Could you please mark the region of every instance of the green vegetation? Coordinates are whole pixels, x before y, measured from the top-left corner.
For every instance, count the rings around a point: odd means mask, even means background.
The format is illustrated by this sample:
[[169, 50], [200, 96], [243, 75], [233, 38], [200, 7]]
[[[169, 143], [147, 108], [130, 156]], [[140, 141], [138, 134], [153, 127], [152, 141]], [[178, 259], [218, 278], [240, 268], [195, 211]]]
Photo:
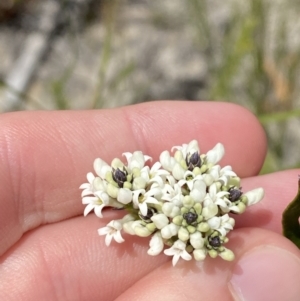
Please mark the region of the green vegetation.
[[[296, 101], [299, 94], [297, 90], [297, 81], [299, 77], [300, 57], [300, 46], [291, 46], [290, 26], [289, 19], [291, 13], [300, 14], [299, 0], [290, 0], [272, 5], [267, 0], [239, 1], [228, 1], [229, 19], [225, 23], [220, 25], [211, 18], [209, 0], [190, 0], [185, 2], [181, 21], [165, 16], [159, 5], [149, 9], [149, 21], [160, 30], [166, 30], [187, 24], [194, 29], [194, 44], [200, 55], [204, 55], [207, 63], [207, 80], [205, 88], [205, 99], [220, 100], [237, 103], [247, 107], [257, 116], [265, 128], [269, 141], [269, 148], [267, 158], [262, 173], [299, 166], [286, 166], [282, 165], [283, 147], [282, 141], [286, 131], [286, 125], [289, 120], [300, 116], [300, 109], [296, 109]], [[131, 100], [136, 103], [145, 87], [140, 87], [133, 82], [138, 69], [134, 60], [124, 59], [113, 76], [108, 76], [110, 67], [115, 57], [114, 42], [117, 35], [116, 30], [119, 18], [121, 1], [117, 0], [101, 1], [101, 21], [105, 28], [101, 51], [98, 55], [98, 72], [90, 99], [85, 100], [86, 108], [103, 108], [109, 101], [112, 94], [117, 99], [121, 97], [124, 86], [135, 94]], [[75, 54], [75, 59], [70, 64], [62, 75], [49, 84], [52, 98], [54, 105], [57, 109], [72, 109], [71, 101], [67, 97], [66, 89], [79, 56]], [[275, 24], [270, 32], [270, 22]], [[275, 127], [276, 135], [273, 134]]]

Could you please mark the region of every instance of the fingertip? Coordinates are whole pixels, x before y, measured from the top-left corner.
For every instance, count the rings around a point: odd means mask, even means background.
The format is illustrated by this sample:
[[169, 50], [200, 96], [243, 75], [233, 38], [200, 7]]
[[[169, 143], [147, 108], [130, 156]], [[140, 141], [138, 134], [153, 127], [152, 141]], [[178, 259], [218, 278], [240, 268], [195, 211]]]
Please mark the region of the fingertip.
[[260, 232], [255, 231], [251, 234], [258, 234], [261, 238], [263, 233], [268, 235], [267, 241], [261, 242], [256, 246], [254, 245], [241, 255], [233, 266], [228, 288], [235, 301], [263, 301], [284, 300], [295, 301], [299, 300], [300, 288], [298, 284], [298, 280], [300, 276], [300, 260], [299, 251], [288, 241], [284, 238], [276, 234], [272, 234], [267, 231]]

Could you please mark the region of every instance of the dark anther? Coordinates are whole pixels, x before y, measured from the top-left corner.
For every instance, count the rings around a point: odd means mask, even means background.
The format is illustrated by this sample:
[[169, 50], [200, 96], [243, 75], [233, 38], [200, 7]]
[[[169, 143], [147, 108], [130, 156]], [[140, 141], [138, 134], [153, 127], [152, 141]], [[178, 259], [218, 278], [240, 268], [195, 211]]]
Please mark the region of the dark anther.
[[124, 184], [124, 183], [127, 179], [127, 172], [124, 168], [122, 172], [118, 167], [116, 170], [114, 168], [112, 174], [113, 180], [117, 183], [120, 188], [122, 188]]
[[194, 152], [193, 154], [189, 156], [189, 153], [186, 158], [186, 162], [188, 169], [188, 170], [193, 171], [194, 168], [196, 167], [200, 167], [201, 165], [201, 159], [198, 152]]
[[145, 216], [140, 214], [140, 216], [139, 214], [140, 218], [147, 222], [152, 220], [149, 219], [158, 211], [156, 209], [152, 208], [148, 208], [147, 214]]
[[236, 201], [241, 197], [242, 193], [242, 191], [238, 189], [234, 189], [232, 187], [229, 191], [229, 199], [231, 202], [235, 202]]
[[221, 246], [222, 244], [222, 243], [219, 236], [215, 236], [213, 237], [209, 237], [209, 243], [213, 248], [217, 248]]
[[183, 216], [184, 219], [186, 220], [187, 224], [191, 225], [192, 224], [197, 220], [198, 216], [197, 214], [192, 212], [187, 212], [189, 213], [184, 213]]

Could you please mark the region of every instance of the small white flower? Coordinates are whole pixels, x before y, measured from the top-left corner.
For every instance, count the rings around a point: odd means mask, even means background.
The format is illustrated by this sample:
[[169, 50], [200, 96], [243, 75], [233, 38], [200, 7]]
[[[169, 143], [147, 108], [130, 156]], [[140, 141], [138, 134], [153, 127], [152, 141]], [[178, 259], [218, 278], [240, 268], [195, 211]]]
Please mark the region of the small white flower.
[[208, 174], [212, 176], [215, 182], [217, 181], [221, 181], [224, 185], [227, 185], [228, 182], [231, 177], [236, 177], [236, 173], [232, 171], [232, 167], [230, 166], [226, 166], [221, 169], [222, 168], [218, 165], [213, 165], [207, 172]]
[[168, 171], [171, 172], [173, 169], [176, 162], [175, 158], [170, 155], [169, 151], [163, 151], [160, 155], [160, 162], [163, 168]]
[[179, 186], [177, 182], [173, 187], [171, 185], [167, 184], [166, 183], [164, 187], [162, 190], [162, 195], [161, 199], [166, 201], [171, 202], [180, 207], [182, 204], [184, 196], [182, 195], [182, 191], [180, 186]]
[[218, 191], [218, 189], [215, 183], [213, 183], [209, 188], [209, 193], [207, 194], [206, 199], [208, 198], [209, 199], [214, 203], [224, 208], [224, 209], [228, 207], [231, 203], [230, 201], [223, 197], [229, 195], [229, 192], [225, 191]]
[[124, 240], [121, 235], [122, 225], [121, 221], [117, 220], [112, 220], [111, 222], [106, 225], [108, 226], [98, 229], [98, 234], [101, 235], [106, 235], [105, 240], [106, 247], [107, 246], [109, 246], [113, 238], [116, 242], [120, 243], [124, 242]]
[[144, 155], [143, 154], [141, 151], [135, 151], [134, 153], [126, 152], [122, 154], [126, 157], [128, 164], [128, 168], [131, 172], [134, 168], [142, 169], [144, 166], [145, 162], [151, 159], [151, 157]]
[[154, 256], [158, 255], [163, 249], [164, 245], [163, 240], [161, 236], [161, 234], [158, 230], [152, 237], [149, 244], [150, 247], [148, 251], [147, 252], [149, 255]]
[[223, 167], [220, 171], [220, 178], [217, 180], [222, 181], [223, 181], [224, 185], [227, 185], [228, 180], [232, 177], [236, 177], [237, 176], [235, 172], [232, 171], [232, 167], [230, 166], [227, 166]]
[[224, 147], [221, 143], [217, 143], [215, 147], [211, 150], [207, 152], [206, 157], [206, 163], [209, 164], [213, 165], [220, 161], [224, 155], [225, 151]]
[[102, 210], [105, 206], [109, 205], [109, 197], [106, 193], [102, 191], [95, 193], [95, 196], [91, 197], [83, 197], [82, 202], [83, 204], [87, 204], [84, 211], [84, 216], [88, 216], [86, 215], [93, 210], [94, 210], [95, 214], [100, 218], [102, 218]]
[[110, 173], [112, 170], [111, 166], [109, 166], [106, 162], [99, 158], [96, 158], [94, 162], [94, 169], [97, 174], [101, 179], [105, 179], [106, 174], [109, 170]]
[[231, 230], [233, 230], [234, 223], [235, 223], [233, 218], [229, 217], [228, 213], [227, 215], [226, 213], [225, 215], [218, 217], [215, 216], [207, 220], [207, 222], [209, 225], [211, 229], [216, 230], [223, 236], [227, 236], [225, 235]]
[[87, 178], [88, 182], [83, 184], [78, 188], [83, 189], [81, 196], [84, 197], [90, 195], [95, 195], [93, 194], [97, 191], [106, 191], [106, 184], [101, 178], [97, 177], [94, 176], [91, 172], [87, 174]]
[[157, 182], [162, 183], [166, 176], [170, 174], [167, 170], [161, 169], [161, 164], [160, 162], [156, 162], [150, 169], [149, 166], [144, 166], [141, 170], [141, 177], [143, 177], [147, 184], [149, 181], [153, 182]]
[[96, 177], [92, 174], [94, 173], [89, 172], [87, 175], [87, 177], [88, 183], [85, 183], [80, 186], [79, 189], [83, 189], [81, 196], [83, 197], [94, 193], [94, 189], [93, 182], [95, 178]]
[[175, 148], [176, 149], [180, 151], [181, 151], [183, 158], [186, 158], [187, 154], [194, 154], [192, 153], [196, 152], [200, 153], [200, 151], [198, 143], [196, 140], [193, 140], [187, 144], [183, 144], [182, 146], [175, 146], [172, 148], [172, 152]]
[[179, 180], [178, 184], [181, 186], [185, 185], [185, 183], [188, 187], [190, 191], [191, 190], [193, 189], [194, 182], [199, 180], [203, 180], [203, 176], [201, 175], [195, 175], [192, 171], [186, 170], [188, 171], [185, 171], [183, 177], [181, 179], [177, 179]]
[[246, 196], [248, 201], [247, 202], [247, 206], [250, 206], [255, 204], [262, 200], [262, 199], [264, 195], [264, 189], [262, 188], [258, 188], [256, 189], [255, 189], [245, 193], [244, 195]]
[[163, 251], [168, 256], [173, 256], [172, 263], [173, 266], [175, 266], [178, 261], [180, 257], [187, 261], [192, 259], [192, 257], [186, 250], [186, 244], [180, 240], [176, 240], [178, 241], [175, 241], [172, 247]]
[[152, 196], [154, 196], [158, 193], [160, 193], [160, 189], [158, 188], [153, 188], [146, 192], [144, 189], [133, 191], [133, 202], [134, 206], [140, 210], [142, 215], [146, 216], [147, 214], [148, 208], [147, 204], [157, 204], [159, 203], [157, 199]]

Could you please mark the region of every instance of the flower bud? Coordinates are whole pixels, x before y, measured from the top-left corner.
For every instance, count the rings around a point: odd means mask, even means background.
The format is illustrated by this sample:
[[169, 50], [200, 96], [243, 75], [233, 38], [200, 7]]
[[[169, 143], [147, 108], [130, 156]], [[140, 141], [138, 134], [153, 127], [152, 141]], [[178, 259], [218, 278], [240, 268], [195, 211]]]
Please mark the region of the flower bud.
[[219, 253], [219, 256], [223, 259], [227, 261], [233, 261], [235, 257], [234, 253], [230, 250], [225, 248], [225, 250], [224, 251]]
[[198, 261], [203, 261], [206, 257], [206, 251], [203, 249], [197, 249], [193, 251], [194, 259]]
[[188, 240], [190, 235], [189, 234], [189, 233], [185, 228], [181, 227], [178, 232], [178, 237], [181, 241], [185, 241], [184, 242]]

